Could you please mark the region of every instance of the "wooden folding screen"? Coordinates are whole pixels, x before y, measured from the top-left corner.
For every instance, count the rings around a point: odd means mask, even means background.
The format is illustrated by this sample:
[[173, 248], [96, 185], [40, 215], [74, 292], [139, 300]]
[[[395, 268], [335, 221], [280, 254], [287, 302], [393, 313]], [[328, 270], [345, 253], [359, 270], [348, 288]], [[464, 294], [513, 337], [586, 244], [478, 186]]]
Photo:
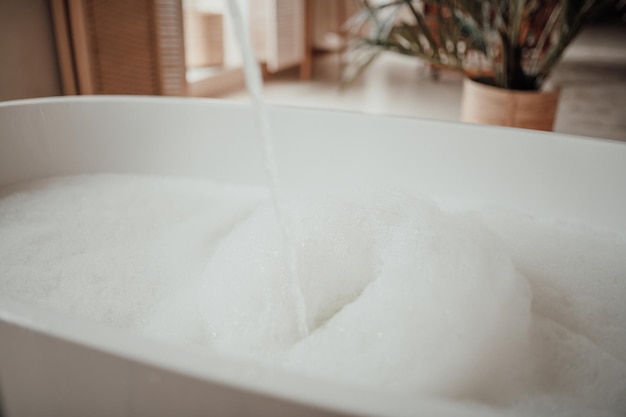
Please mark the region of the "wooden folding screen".
[[59, 62], [65, 94], [129, 94], [152, 95], [186, 95], [186, 87], [182, 11], [182, 2], [178, 0], [51, 0]]

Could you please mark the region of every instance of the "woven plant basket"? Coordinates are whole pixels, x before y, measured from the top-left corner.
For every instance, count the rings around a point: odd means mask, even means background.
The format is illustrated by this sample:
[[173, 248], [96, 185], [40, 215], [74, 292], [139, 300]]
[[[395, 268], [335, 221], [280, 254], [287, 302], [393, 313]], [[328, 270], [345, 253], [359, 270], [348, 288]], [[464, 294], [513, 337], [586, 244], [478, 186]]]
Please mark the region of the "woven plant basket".
[[547, 131], [552, 131], [554, 124], [560, 94], [559, 90], [544, 92], [509, 90], [491, 86], [465, 78], [463, 92], [461, 119], [464, 122], [514, 127]]

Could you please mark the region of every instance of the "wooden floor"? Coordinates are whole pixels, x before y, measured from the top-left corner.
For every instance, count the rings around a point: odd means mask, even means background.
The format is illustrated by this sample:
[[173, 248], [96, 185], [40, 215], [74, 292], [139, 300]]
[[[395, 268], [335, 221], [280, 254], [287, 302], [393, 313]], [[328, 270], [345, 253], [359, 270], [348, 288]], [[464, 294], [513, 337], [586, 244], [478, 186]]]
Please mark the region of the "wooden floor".
[[[461, 99], [462, 77], [457, 73], [445, 71], [437, 81], [433, 80], [428, 67], [417, 59], [389, 53], [385, 55], [370, 68], [358, 82], [348, 89], [340, 90], [338, 84], [340, 72], [340, 56], [336, 54], [321, 55], [314, 60], [313, 79], [309, 82], [300, 82], [297, 69], [274, 76], [266, 85], [265, 92], [267, 100], [272, 103], [297, 106], [356, 111], [377, 114], [387, 114], [455, 121], [459, 120]], [[555, 128], [557, 132], [626, 141], [626, 25], [592, 27], [583, 32], [570, 47], [554, 73], [552, 81], [561, 88], [562, 93]], [[225, 97], [234, 100], [248, 100], [247, 92], [241, 91]]]

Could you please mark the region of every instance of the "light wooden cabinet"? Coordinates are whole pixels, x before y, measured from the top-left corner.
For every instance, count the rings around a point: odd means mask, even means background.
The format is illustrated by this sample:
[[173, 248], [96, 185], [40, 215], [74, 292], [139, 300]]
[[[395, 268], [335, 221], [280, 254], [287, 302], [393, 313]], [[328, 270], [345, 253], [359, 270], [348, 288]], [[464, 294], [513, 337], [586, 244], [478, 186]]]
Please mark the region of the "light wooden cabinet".
[[305, 56], [305, 0], [255, 0], [249, 2], [250, 22], [251, 34], [254, 50], [258, 60], [266, 64], [267, 71], [276, 72], [294, 66], [301, 65]]
[[202, 67], [219, 66], [224, 64], [224, 41], [223, 16], [222, 14], [197, 11], [184, 11], [184, 35], [186, 66], [191, 68]]

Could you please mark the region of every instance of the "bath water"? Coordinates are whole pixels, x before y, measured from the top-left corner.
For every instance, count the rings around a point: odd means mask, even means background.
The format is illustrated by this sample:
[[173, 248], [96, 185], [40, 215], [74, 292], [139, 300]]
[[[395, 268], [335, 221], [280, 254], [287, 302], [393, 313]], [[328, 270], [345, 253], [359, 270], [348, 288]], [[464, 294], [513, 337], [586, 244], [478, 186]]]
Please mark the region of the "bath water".
[[263, 82], [260, 69], [253, 52], [248, 29], [241, 9], [237, 0], [228, 0], [227, 2], [234, 29], [234, 33], [239, 45], [242, 54], [246, 84], [252, 99], [258, 131], [264, 150], [265, 166], [268, 177], [274, 210], [277, 217], [282, 235], [282, 240], [289, 270], [290, 293], [294, 303], [300, 337], [306, 337], [309, 332], [307, 320], [306, 304], [302, 292], [299, 280], [298, 267], [295, 256], [294, 240], [289, 220], [281, 208], [279, 176], [276, 160], [269, 116], [266, 103], [263, 98], [262, 88]]
[[282, 210], [291, 217], [303, 296], [306, 301], [311, 333], [302, 339], [293, 310], [281, 232], [267, 188], [236, 186], [201, 180], [115, 175], [96, 175], [46, 179], [0, 191], [0, 296], [53, 308], [182, 346], [190, 346], [307, 375], [332, 383], [359, 387], [404, 398], [432, 396], [472, 409], [472, 403], [486, 404], [499, 415], [609, 416], [626, 414], [626, 309], [622, 306], [626, 287], [626, 237], [623, 232], [605, 233], [507, 211], [444, 212], [432, 201], [408, 191], [338, 191], [283, 193]]

